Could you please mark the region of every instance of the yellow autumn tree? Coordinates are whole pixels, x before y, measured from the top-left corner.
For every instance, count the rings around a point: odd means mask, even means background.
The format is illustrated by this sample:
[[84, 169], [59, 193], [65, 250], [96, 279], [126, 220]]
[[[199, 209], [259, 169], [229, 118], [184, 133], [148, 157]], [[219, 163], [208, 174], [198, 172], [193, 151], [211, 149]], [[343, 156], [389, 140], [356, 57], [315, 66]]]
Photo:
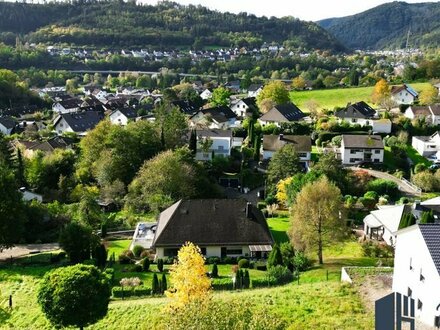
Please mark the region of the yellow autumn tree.
[[287, 187], [292, 181], [292, 177], [282, 180], [280, 180], [277, 185], [277, 190], [276, 197], [280, 204], [287, 206]]
[[177, 262], [171, 266], [170, 273], [170, 280], [172, 287], [165, 293], [171, 300], [171, 307], [179, 308], [184, 307], [188, 304], [195, 302], [204, 302], [209, 296], [211, 288], [211, 280], [206, 276], [205, 262], [204, 258], [199, 247], [190, 242], [186, 242], [181, 248], [178, 253]]
[[420, 93], [419, 98], [420, 103], [425, 105], [429, 105], [435, 103], [438, 99], [439, 94], [438, 91], [434, 86], [430, 85]]
[[379, 104], [383, 103], [386, 99], [390, 97], [390, 88], [388, 84], [385, 79], [381, 79], [376, 83], [371, 97], [374, 104]]

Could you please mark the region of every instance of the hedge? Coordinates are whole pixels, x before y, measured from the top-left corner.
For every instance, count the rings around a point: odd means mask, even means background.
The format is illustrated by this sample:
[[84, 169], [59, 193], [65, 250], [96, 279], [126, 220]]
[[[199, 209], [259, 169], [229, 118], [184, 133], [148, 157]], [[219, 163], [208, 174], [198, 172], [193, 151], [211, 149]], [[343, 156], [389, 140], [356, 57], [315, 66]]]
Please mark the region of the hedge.
[[261, 288], [275, 286], [279, 284], [274, 279], [262, 278], [259, 279], [252, 279], [251, 282], [251, 287], [254, 288]]
[[134, 289], [130, 288], [127, 287], [123, 289], [122, 287], [118, 286], [112, 288], [112, 294], [113, 298], [121, 298], [138, 297], [142, 297], [151, 295], [151, 288], [143, 286], [135, 287]]
[[212, 282], [212, 288], [215, 290], [233, 290], [233, 283], [231, 278], [226, 278], [222, 279], [213, 279]]

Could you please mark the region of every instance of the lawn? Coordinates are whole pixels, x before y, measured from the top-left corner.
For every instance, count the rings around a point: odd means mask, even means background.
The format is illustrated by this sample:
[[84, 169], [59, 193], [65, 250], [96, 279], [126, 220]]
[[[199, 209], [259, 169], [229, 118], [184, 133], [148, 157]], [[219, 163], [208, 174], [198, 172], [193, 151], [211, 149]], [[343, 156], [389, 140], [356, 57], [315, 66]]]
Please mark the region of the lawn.
[[275, 217], [273, 218], [268, 218], [267, 221], [273, 237], [276, 242], [280, 243], [284, 242], [289, 241], [288, 237], [287, 232], [290, 226], [290, 221], [289, 217]]
[[[306, 102], [313, 99], [313, 100], [317, 101], [321, 108], [332, 110], [335, 107], [345, 107], [349, 102], [353, 103], [363, 101], [370, 103], [371, 95], [374, 87], [358, 87], [356, 88], [348, 88], [330, 89], [306, 91], [292, 91], [290, 95], [293, 102], [304, 111], [307, 112], [304, 106]], [[415, 84], [409, 84], [419, 92], [426, 88], [431, 84], [427, 83], [413, 83]]]
[[419, 154], [412, 146], [407, 146], [406, 151], [406, 152], [408, 156], [411, 160], [414, 166], [417, 164], [423, 164], [428, 167], [432, 165], [433, 163], [424, 157]]

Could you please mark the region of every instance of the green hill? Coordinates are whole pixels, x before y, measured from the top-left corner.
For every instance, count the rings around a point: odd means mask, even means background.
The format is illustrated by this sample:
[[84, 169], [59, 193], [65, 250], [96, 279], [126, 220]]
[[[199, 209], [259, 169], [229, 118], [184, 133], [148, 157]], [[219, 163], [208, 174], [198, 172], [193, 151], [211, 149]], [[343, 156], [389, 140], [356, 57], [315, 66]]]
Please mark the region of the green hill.
[[257, 47], [266, 42], [287, 43], [289, 46], [338, 51], [344, 50], [343, 46], [330, 34], [315, 23], [301, 21], [292, 17], [276, 18], [259, 17], [245, 13], [236, 14], [224, 13], [193, 5], [185, 6], [170, 2], [161, 2], [155, 6], [147, 5], [136, 5], [134, 1], [125, 2], [116, 0], [104, 1], [91, 0], [91, 1], [55, 2], [39, 4], [0, 2], [0, 40], [12, 44], [18, 34], [25, 41], [50, 44], [61, 43], [73, 45], [107, 47], [144, 47], [151, 46], [169, 48], [175, 47], [200, 48], [212, 46], [221, 47]]
[[413, 48], [418, 47], [436, 47], [440, 46], [440, 4], [439, 2], [410, 4], [403, 2], [394, 2], [381, 5], [361, 13], [355, 15], [339, 18], [330, 18], [317, 22], [320, 26], [326, 29], [342, 42], [346, 46], [352, 49], [386, 49], [401, 48], [405, 47], [407, 38], [408, 31], [410, 30], [409, 46]]

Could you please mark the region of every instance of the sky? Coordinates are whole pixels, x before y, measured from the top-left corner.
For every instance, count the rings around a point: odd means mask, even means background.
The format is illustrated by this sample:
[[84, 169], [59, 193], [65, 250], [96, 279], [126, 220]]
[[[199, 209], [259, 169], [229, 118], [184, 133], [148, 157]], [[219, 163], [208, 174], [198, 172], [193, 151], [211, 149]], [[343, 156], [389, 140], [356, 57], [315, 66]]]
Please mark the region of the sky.
[[[315, 21], [326, 18], [347, 16], [361, 12], [387, 2], [391, 2], [394, 0], [299, 0], [172, 0], [182, 4], [199, 4], [209, 8], [218, 10], [223, 12], [227, 11], [235, 13], [246, 12], [254, 14], [258, 16], [274, 16], [278, 17], [287, 16], [293, 16], [302, 20]], [[437, 2], [439, 1], [416, 0], [405, 0], [409, 3], [426, 2]], [[158, 0], [138, 0], [145, 3], [156, 4]]]

